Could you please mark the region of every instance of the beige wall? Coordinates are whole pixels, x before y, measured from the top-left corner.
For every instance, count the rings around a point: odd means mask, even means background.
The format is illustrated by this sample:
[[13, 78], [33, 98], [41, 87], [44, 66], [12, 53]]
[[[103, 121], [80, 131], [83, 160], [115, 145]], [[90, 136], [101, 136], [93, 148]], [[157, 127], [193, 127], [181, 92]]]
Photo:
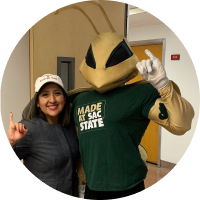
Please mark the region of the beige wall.
[[29, 30], [21, 39], [16, 46], [11, 54], [5, 69], [2, 80], [1, 91], [1, 114], [3, 123], [6, 133], [7, 133], [9, 125], [9, 118], [10, 112], [13, 112], [13, 121], [16, 122], [21, 120], [22, 118], [22, 112], [25, 107], [30, 100], [30, 89], [29, 66]]
[[[32, 40], [33, 38], [33, 44], [31, 50], [31, 59], [33, 55], [33, 61], [31, 69], [31, 97], [34, 93], [34, 84], [36, 79], [40, 76], [47, 73], [57, 74], [57, 57], [75, 57], [75, 88], [84, 87], [89, 86], [83, 78], [79, 71], [79, 65], [85, 56], [91, 42], [96, 36], [95, 32], [90, 24], [83, 14], [79, 11], [74, 9], [68, 9], [70, 10], [65, 10], [56, 15], [52, 13], [45, 17], [32, 27], [33, 35]], [[124, 36], [125, 10], [125, 4], [117, 2], [102, 2], [102, 5], [116, 31]], [[82, 2], [77, 4], [86, 12], [93, 22], [99, 32], [109, 32], [111, 31], [98, 7], [87, 2]]]

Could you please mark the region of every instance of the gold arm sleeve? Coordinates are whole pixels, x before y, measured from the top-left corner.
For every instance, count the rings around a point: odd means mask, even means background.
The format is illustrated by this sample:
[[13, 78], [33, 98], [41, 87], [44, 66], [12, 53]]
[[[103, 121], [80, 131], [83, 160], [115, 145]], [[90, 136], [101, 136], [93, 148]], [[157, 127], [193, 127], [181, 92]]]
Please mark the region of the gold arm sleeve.
[[191, 123], [194, 116], [194, 112], [193, 108], [190, 103], [178, 94], [179, 93], [177, 85], [171, 81], [170, 81], [168, 85], [158, 91], [161, 97], [161, 98], [157, 99], [154, 105], [150, 110], [149, 115], [148, 113], [148, 118], [156, 123], [157, 123], [166, 129], [170, 132], [176, 135], [181, 135], [183, 134], [191, 128]]
[[[77, 165], [77, 171], [78, 181], [78, 185], [86, 185], [86, 179], [83, 167], [81, 160], [81, 157], [79, 157]], [[76, 125], [75, 127], [77, 135], [78, 137], [78, 129]]]
[[83, 88], [79, 88], [71, 90], [67, 92], [67, 95], [70, 96], [74, 94], [87, 91], [91, 91], [95, 89], [91, 87], [85, 88], [87, 87], [81, 87]]
[[85, 185], [86, 183], [86, 179], [83, 167], [81, 160], [81, 158], [79, 158], [77, 166], [77, 171], [78, 181], [78, 185]]

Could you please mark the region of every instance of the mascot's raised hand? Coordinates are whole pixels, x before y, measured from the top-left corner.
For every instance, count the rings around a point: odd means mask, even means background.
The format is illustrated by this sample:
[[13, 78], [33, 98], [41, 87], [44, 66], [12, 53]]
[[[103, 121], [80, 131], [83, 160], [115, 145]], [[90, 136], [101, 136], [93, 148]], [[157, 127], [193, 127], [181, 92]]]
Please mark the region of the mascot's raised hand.
[[146, 55], [151, 59], [146, 60], [142, 60], [142, 61], [137, 63], [136, 66], [138, 70], [142, 76], [144, 80], [145, 80], [151, 84], [158, 90], [159, 90], [163, 88], [169, 83], [169, 79], [167, 77], [166, 72], [162, 64], [159, 59], [154, 56], [147, 48], [145, 51]]

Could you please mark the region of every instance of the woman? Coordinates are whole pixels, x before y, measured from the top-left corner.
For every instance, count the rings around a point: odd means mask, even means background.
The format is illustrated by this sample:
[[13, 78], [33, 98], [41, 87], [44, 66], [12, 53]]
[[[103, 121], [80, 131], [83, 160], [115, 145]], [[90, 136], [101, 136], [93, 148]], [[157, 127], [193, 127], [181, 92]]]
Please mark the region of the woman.
[[78, 141], [77, 136], [75, 132], [74, 125], [70, 119], [70, 104], [65, 90], [62, 81], [59, 76], [56, 75], [46, 74], [36, 80], [35, 87], [35, 94], [33, 98], [26, 107], [23, 112], [21, 122], [13, 123], [13, 113], [10, 114], [10, 122], [8, 134], [8, 139], [17, 156], [24, 161], [24, 165], [38, 178], [46, 184], [59, 191], [69, 195], [78, 196], [78, 181], [76, 172], [77, 162], [79, 156]]

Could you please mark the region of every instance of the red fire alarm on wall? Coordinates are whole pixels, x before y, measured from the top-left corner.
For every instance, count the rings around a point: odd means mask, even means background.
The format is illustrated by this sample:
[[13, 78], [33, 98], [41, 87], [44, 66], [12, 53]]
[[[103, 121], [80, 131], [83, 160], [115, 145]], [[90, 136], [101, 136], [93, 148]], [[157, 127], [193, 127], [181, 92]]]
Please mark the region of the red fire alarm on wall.
[[175, 55], [171, 55], [171, 60], [180, 60], [180, 54], [173, 54]]

